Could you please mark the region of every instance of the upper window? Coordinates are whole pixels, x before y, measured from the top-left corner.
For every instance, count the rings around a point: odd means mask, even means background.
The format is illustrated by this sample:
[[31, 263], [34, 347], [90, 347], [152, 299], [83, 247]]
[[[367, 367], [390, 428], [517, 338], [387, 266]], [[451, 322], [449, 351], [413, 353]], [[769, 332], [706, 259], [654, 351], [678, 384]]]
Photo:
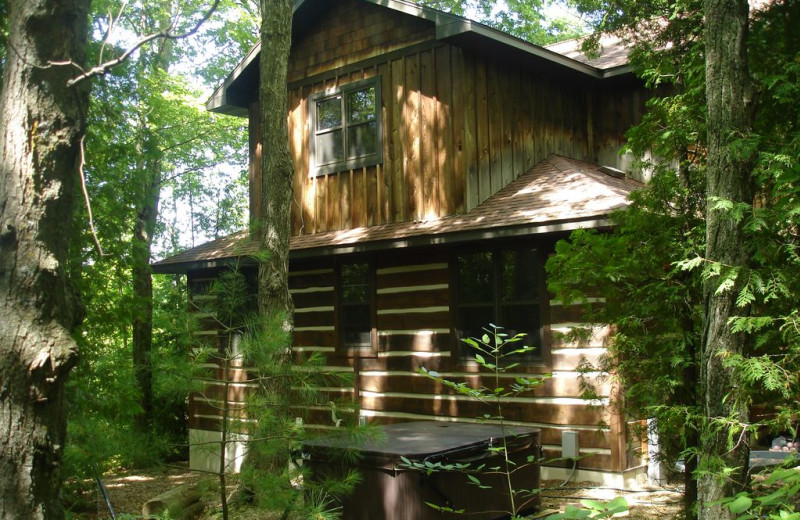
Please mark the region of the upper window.
[[317, 94], [311, 98], [310, 107], [312, 126], [310, 141], [312, 171], [319, 175], [381, 163], [382, 155], [380, 104], [380, 83], [376, 77], [370, 79], [346, 85], [332, 92], [328, 91]]
[[373, 327], [372, 272], [369, 263], [344, 263], [339, 266], [339, 315], [340, 345], [345, 349], [365, 349], [371, 353], [374, 341]]
[[533, 348], [521, 356], [524, 360], [537, 361], [542, 359], [542, 267], [536, 251], [528, 248], [506, 250], [471, 252], [458, 255], [456, 261], [456, 298], [458, 350], [461, 358], [474, 357], [473, 349], [459, 340], [463, 338], [481, 338], [492, 323], [502, 327], [509, 338], [519, 333], [527, 334], [522, 343], [516, 343], [509, 347], [515, 350], [525, 345]]

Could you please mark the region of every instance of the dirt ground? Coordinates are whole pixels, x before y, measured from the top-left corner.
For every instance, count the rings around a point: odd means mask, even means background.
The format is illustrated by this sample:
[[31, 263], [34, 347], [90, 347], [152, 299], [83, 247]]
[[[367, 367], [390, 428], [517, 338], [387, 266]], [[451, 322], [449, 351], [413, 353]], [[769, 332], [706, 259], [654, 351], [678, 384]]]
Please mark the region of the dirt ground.
[[[167, 467], [161, 469], [106, 476], [103, 480], [118, 518], [141, 518], [142, 506], [145, 502], [162, 493], [180, 485], [198, 485], [204, 490], [203, 499], [206, 509], [200, 520], [212, 520], [218, 517], [219, 502], [215, 498], [215, 477], [191, 472], [184, 467]], [[580, 499], [588, 499], [606, 501], [621, 495], [625, 497], [631, 507], [625, 516], [632, 520], [672, 520], [680, 517], [682, 495], [675, 488], [644, 488], [640, 490], [621, 490], [598, 487], [591, 482], [579, 482], [560, 487], [561, 481], [543, 481], [543, 511], [563, 511], [567, 504], [580, 505]], [[85, 496], [83, 511], [72, 510], [67, 517], [75, 520], [98, 520], [112, 518], [99, 491], [93, 490]], [[239, 514], [233, 518], [266, 520], [279, 515], [263, 515]], [[535, 518], [546, 518], [546, 515], [538, 514]]]

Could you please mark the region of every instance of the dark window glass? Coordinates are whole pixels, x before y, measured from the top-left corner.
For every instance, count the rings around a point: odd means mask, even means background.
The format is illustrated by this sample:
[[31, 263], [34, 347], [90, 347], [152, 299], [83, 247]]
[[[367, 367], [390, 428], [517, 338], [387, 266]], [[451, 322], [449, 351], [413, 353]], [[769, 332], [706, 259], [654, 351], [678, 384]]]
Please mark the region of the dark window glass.
[[340, 324], [342, 345], [350, 347], [369, 347], [372, 343], [371, 335], [372, 325], [371, 290], [369, 263], [359, 263], [357, 264], [345, 264], [340, 267]]
[[327, 164], [343, 160], [344, 156], [344, 150], [341, 130], [336, 130], [318, 136], [317, 143], [317, 159], [320, 164]]
[[357, 123], [375, 120], [376, 109], [375, 90], [374, 86], [365, 89], [354, 91], [347, 94], [347, 105], [346, 110], [348, 123]]
[[338, 128], [342, 126], [342, 119], [341, 96], [331, 97], [317, 102], [316, 106], [317, 120], [316, 130], [325, 130], [334, 128]]
[[534, 350], [526, 353], [526, 357], [534, 357], [539, 355], [540, 339], [539, 329], [540, 329], [539, 305], [507, 305], [501, 307], [498, 323], [504, 327], [503, 332], [507, 334], [509, 338], [521, 333], [525, 333], [527, 335], [522, 342], [518, 342], [513, 345], [514, 350], [523, 346], [528, 346], [534, 348]]
[[[486, 306], [479, 306], [461, 307], [458, 312], [458, 338], [481, 338], [485, 331], [484, 329], [492, 320], [494, 309], [491, 304]], [[465, 344], [461, 344], [465, 354], [469, 354], [471, 348]]]
[[500, 251], [502, 275], [501, 297], [502, 301], [531, 301], [537, 299], [538, 287], [537, 272], [535, 266], [536, 260], [534, 250]]
[[493, 301], [494, 270], [492, 254], [487, 252], [464, 255], [458, 258], [459, 294], [459, 304], [481, 303]]
[[312, 142], [313, 160], [318, 169], [317, 174], [332, 173], [337, 171], [371, 165], [380, 162], [381, 152], [381, 131], [379, 107], [380, 85], [377, 78], [348, 85], [344, 85], [336, 94], [327, 93], [325, 97], [318, 96], [311, 104], [314, 112]]
[[[523, 332], [528, 336], [521, 342], [514, 343], [508, 348], [515, 351], [525, 345], [534, 348], [520, 356], [514, 355], [515, 361], [541, 358], [541, 336], [539, 264], [536, 252], [531, 249], [514, 249], [492, 252], [467, 253], [457, 257], [457, 338], [482, 338], [491, 324], [503, 327], [501, 331], [511, 337]], [[474, 349], [460, 341], [459, 350], [462, 357], [474, 357]]]
[[374, 154], [377, 150], [377, 125], [374, 121], [370, 123], [363, 124], [356, 126], [352, 126], [348, 128], [348, 159], [356, 158]]

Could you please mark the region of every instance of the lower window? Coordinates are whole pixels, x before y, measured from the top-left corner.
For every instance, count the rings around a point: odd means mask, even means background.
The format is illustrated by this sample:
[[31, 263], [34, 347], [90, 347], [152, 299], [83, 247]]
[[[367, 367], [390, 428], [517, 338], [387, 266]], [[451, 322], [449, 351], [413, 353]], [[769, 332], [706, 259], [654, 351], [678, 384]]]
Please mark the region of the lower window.
[[372, 278], [370, 264], [365, 262], [363, 263], [344, 263], [339, 266], [338, 277], [339, 305], [339, 331], [340, 345], [345, 349], [362, 349], [371, 351], [373, 346]]
[[501, 331], [510, 338], [520, 333], [528, 335], [520, 342], [512, 343], [507, 350], [516, 350], [524, 345], [532, 348], [526, 352], [514, 355], [514, 360], [537, 361], [542, 360], [542, 320], [543, 280], [542, 265], [537, 251], [530, 248], [516, 248], [507, 250], [466, 252], [456, 257], [456, 300], [458, 350], [460, 357], [465, 360], [474, 357], [474, 349], [460, 340], [464, 338], [481, 338], [491, 328], [490, 323], [502, 327]]

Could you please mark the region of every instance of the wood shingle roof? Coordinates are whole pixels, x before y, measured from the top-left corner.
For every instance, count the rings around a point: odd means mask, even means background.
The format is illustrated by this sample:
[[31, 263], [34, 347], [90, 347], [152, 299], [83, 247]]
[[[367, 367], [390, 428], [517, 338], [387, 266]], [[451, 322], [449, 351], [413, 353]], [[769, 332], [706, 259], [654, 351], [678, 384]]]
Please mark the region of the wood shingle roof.
[[[518, 236], [608, 225], [607, 217], [610, 212], [627, 206], [629, 193], [644, 186], [636, 181], [604, 173], [597, 165], [556, 155], [552, 155], [467, 213], [429, 221], [411, 221], [291, 237], [291, 257], [303, 257], [443, 243], [454, 243], [510, 236]], [[258, 241], [251, 240], [248, 231], [241, 231], [191, 249], [153, 264], [155, 273], [183, 272], [189, 269], [215, 266], [255, 255], [258, 249]]]

